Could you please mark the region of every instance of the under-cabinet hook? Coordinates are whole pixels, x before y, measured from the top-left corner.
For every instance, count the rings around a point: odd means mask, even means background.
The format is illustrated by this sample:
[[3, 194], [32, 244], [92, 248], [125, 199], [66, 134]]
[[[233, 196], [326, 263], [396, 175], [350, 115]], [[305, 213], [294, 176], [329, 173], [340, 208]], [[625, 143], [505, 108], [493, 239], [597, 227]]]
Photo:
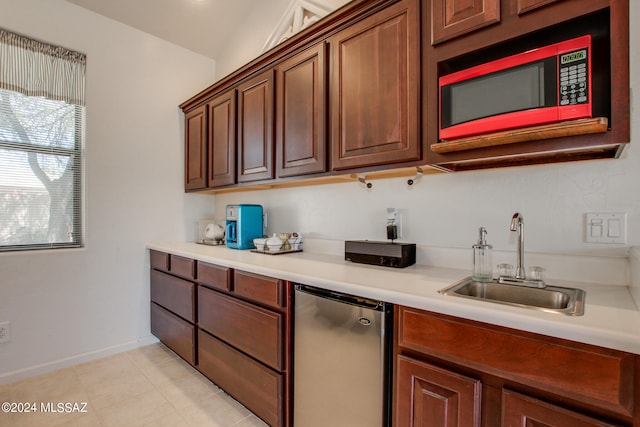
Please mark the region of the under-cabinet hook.
[[412, 178], [408, 179], [407, 183], [410, 187], [411, 186], [423, 176], [423, 172], [422, 168], [418, 166], [417, 168], [416, 166], [416, 175]]
[[371, 189], [373, 185], [371, 182], [367, 182], [366, 179], [366, 175], [362, 174], [363, 175], [359, 175], [358, 180], [361, 183], [365, 185], [367, 189]]

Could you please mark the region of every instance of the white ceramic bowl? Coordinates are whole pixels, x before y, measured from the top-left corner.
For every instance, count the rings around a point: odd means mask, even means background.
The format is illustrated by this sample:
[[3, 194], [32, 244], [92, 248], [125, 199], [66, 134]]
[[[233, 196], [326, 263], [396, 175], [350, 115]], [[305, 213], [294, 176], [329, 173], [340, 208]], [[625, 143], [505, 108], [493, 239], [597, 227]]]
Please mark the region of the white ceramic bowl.
[[258, 250], [265, 250], [265, 248], [267, 240], [266, 238], [255, 238], [254, 240], [253, 238], [253, 243]]
[[269, 251], [273, 252], [277, 252], [281, 250], [282, 244], [283, 243], [278, 243], [280, 244], [267, 244], [267, 247]]

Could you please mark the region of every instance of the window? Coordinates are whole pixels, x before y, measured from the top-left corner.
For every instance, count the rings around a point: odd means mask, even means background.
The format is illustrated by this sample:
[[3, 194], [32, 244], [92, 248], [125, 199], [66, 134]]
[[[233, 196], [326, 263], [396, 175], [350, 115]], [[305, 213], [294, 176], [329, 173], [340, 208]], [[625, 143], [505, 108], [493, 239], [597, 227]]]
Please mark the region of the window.
[[79, 247], [83, 245], [82, 202], [83, 133], [84, 125], [84, 80], [85, 56], [75, 52], [42, 43], [0, 30], [0, 251], [68, 247]]

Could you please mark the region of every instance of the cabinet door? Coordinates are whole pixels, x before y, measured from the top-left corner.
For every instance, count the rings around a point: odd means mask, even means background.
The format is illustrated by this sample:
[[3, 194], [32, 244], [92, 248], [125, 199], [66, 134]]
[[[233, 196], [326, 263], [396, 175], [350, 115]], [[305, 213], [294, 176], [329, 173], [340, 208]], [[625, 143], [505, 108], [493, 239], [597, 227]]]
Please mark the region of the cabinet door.
[[553, 405], [511, 391], [505, 390], [503, 393], [503, 427], [613, 427], [614, 425]]
[[273, 70], [268, 71], [257, 76], [242, 84], [238, 88], [238, 182], [248, 182], [274, 178], [273, 167]]
[[209, 187], [216, 187], [235, 183], [236, 159], [236, 91], [233, 89], [217, 97], [208, 104], [209, 108], [209, 152], [208, 163], [209, 167], [208, 184]]
[[281, 63], [276, 69], [277, 94], [276, 127], [277, 176], [286, 177], [327, 171], [326, 162], [326, 77], [325, 55], [326, 45], [321, 43]]
[[480, 427], [481, 389], [480, 381], [403, 356], [398, 356], [397, 373], [396, 427]]
[[397, 3], [360, 22], [353, 25], [337, 34], [332, 40], [332, 74], [331, 87], [333, 169], [337, 170], [386, 164], [391, 164], [420, 159], [421, 151], [418, 139], [418, 131], [420, 50], [418, 8], [415, 0], [406, 0]]
[[[500, 0], [432, 0], [432, 44], [436, 44], [441, 42], [473, 31], [483, 27], [500, 21]], [[527, 2], [536, 1], [540, 2], [544, 0], [518, 0]]]
[[556, 3], [562, 0], [511, 0], [512, 4], [512, 9], [519, 15], [549, 4]]
[[207, 106], [203, 105], [185, 114], [185, 190], [192, 190], [205, 188], [207, 184], [207, 120]]

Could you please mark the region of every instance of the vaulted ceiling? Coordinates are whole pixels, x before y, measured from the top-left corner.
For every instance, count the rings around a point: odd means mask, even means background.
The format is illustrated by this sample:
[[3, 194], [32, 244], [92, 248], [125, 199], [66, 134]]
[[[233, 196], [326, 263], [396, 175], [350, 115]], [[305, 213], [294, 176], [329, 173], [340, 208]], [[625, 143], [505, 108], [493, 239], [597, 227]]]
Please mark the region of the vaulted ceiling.
[[216, 59], [221, 52], [237, 34], [238, 31], [246, 31], [253, 28], [257, 37], [262, 37], [265, 42], [278, 22], [285, 12], [291, 0], [82, 0], [66, 0], [72, 3], [160, 38], [211, 58]]
[[259, 41], [269, 47], [296, 31], [347, 2], [349, 0], [65, 0], [72, 3], [200, 54], [215, 59], [234, 42], [249, 37]]

